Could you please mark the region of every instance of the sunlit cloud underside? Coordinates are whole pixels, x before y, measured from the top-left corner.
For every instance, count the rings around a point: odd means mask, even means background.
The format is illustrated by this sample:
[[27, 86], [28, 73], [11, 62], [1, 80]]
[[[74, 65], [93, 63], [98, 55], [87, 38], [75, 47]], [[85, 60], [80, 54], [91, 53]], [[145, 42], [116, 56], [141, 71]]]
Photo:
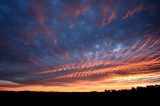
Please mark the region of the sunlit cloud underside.
[[102, 91], [106, 89], [128, 89], [132, 87], [141, 86], [160, 84], [160, 14], [160, 2], [147, 0], [136, 1], [122, 0], [99, 0], [101, 1], [93, 0], [17, 0], [11, 1], [8, 0], [0, 2], [0, 11], [2, 15], [0, 18], [0, 35], [0, 90], [7, 90], [20, 91], [24, 90], [37, 91], [65, 91], [69, 92], [76, 91], [80, 92], [85, 91]]

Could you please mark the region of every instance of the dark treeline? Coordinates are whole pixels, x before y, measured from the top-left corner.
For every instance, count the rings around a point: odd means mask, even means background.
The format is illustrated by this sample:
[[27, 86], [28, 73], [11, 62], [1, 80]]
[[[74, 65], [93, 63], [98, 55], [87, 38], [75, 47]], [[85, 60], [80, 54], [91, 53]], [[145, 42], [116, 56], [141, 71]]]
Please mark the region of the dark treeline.
[[[156, 104], [159, 104], [160, 92], [160, 85], [153, 85], [155, 86], [140, 87], [134, 88], [127, 90], [128, 89], [121, 90], [115, 91], [117, 90], [105, 90], [101, 92], [91, 91], [93, 92], [42, 92], [22, 91], [18, 92], [10, 91], [0, 91], [0, 100], [1, 104], [8, 104], [13, 105], [14, 103], [17, 104], [17, 103], [21, 105], [22, 106], [25, 104], [26, 105], [33, 105], [34, 102], [37, 106], [37, 104], [44, 104], [44, 106], [46, 106], [46, 104], [50, 104], [57, 106], [61, 105], [63, 106], [65, 105], [70, 106], [71, 104], [75, 106], [79, 105], [86, 106], [83, 104], [88, 104], [89, 106], [92, 104], [96, 106], [114, 106], [113, 104], [117, 105], [118, 106], [121, 104], [124, 106], [125, 103], [128, 106], [137, 106], [141, 104], [141, 106], [144, 106], [144, 104], [151, 104], [151, 106], [159, 106]], [[108, 104], [112, 104], [113, 105], [108, 105]], [[58, 105], [54, 105], [56, 104], [58, 104]]]
[[71, 97], [82, 96], [87, 96], [85, 97], [89, 96], [94, 97], [92, 96], [109, 97], [115, 96], [113, 97], [124, 96], [151, 96], [149, 97], [154, 96], [160, 96], [160, 85], [150, 85], [152, 86], [140, 87], [134, 88], [127, 90], [129, 89], [119, 90], [105, 90], [102, 92], [98, 92], [94, 91], [90, 92], [39, 92], [25, 91], [21, 91], [17, 92], [13, 91], [0, 91], [0, 97], [10, 97], [8, 96], [17, 97], [24, 97], [22, 96], [27, 97], [27, 96], [30, 97], [38, 97], [42, 96], [43, 98], [43, 96], [48, 97], [46, 96], [57, 97], [63, 97], [68, 96], [66, 97], [71, 96]]

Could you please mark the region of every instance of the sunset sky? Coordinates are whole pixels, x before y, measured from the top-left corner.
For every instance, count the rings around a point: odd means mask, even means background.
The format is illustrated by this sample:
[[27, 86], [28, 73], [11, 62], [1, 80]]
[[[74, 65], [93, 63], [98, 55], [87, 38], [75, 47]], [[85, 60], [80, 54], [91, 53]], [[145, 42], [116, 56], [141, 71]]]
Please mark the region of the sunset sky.
[[85, 91], [102, 91], [105, 89], [121, 89], [149, 85], [160, 84], [160, 0], [0, 0], [0, 90], [9, 90], [20, 91], [24, 90], [37, 91], [65, 91], [69, 92], [76, 91], [80, 92]]

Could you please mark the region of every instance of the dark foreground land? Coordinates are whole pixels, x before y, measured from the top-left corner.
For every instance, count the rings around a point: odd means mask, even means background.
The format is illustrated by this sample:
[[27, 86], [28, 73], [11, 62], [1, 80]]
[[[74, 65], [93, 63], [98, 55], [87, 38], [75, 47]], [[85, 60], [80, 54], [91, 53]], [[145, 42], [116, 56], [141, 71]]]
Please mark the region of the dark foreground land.
[[[33, 103], [43, 104], [46, 106], [46, 104], [51, 104], [56, 106], [58, 106], [54, 104], [64, 105], [68, 105], [70, 106], [71, 104], [75, 106], [79, 105], [83, 105], [87, 103], [88, 103], [89, 106], [92, 104], [98, 106], [103, 106], [105, 103], [105, 106], [114, 106], [113, 104], [119, 105], [121, 104], [124, 106], [125, 103], [128, 106], [138, 106], [141, 102], [141, 106], [142, 106], [149, 103], [152, 105], [150, 106], [158, 106], [160, 99], [160, 85], [155, 85], [153, 86], [141, 87], [133, 88], [129, 90], [121, 90], [117, 91], [113, 90], [106, 90], [102, 92], [98, 92], [94, 91], [92, 92], [39, 92], [23, 91], [19, 92], [7, 91], [0, 91], [0, 104], [9, 104], [13, 105], [13, 103], [18, 103], [21, 105], [25, 104], [26, 105], [31, 105]], [[108, 105], [108, 104], [112, 104], [113, 105]]]
[[136, 96], [140, 97], [147, 96], [152, 97], [156, 97], [156, 96], [160, 97], [160, 85], [150, 85], [152, 86], [142, 87], [133, 88], [129, 90], [117, 90], [119, 91], [113, 90], [106, 90], [102, 92], [98, 92], [94, 91], [90, 92], [40, 92], [24, 91], [17, 92], [11, 91], [0, 91], [0, 97], [79, 97], [77, 96], [92, 97], [119, 97], [123, 96], [124, 97], [138, 97]]

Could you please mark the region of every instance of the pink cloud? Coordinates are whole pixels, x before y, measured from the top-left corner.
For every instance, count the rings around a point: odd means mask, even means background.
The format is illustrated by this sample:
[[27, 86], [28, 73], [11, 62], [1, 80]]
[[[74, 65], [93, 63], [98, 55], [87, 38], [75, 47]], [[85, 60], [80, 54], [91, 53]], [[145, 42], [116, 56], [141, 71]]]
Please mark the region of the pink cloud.
[[122, 18], [122, 19], [126, 19], [125, 20], [129, 18], [129, 17], [134, 15], [135, 14], [144, 10], [145, 10], [145, 7], [143, 6], [139, 6], [135, 8], [127, 11], [126, 13]]

